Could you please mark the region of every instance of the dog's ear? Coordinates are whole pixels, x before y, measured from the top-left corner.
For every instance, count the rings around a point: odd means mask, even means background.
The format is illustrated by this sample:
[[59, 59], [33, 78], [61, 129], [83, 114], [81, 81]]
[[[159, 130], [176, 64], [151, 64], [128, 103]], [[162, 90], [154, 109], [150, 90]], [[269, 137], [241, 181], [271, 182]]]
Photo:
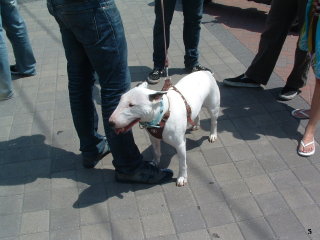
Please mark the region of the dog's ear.
[[167, 93], [167, 91], [158, 91], [154, 93], [149, 95], [149, 99], [151, 102], [155, 101], [159, 101], [162, 97], [163, 95]]
[[147, 88], [148, 86], [148, 84], [145, 80], [144, 82], [139, 83], [135, 86], [137, 87], [142, 88]]

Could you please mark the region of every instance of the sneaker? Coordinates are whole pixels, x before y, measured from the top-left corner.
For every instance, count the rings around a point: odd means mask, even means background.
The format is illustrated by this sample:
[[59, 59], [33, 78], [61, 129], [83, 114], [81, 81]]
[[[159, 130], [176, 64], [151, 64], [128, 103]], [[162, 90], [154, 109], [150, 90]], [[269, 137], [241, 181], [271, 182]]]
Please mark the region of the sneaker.
[[149, 162], [144, 161], [141, 166], [137, 169], [131, 174], [126, 174], [118, 172], [116, 172], [115, 177], [116, 181], [120, 182], [129, 183], [134, 183], [153, 184], [160, 184], [168, 181], [172, 179], [173, 173], [173, 171], [169, 169], [160, 169], [153, 164]]
[[223, 82], [226, 85], [236, 87], [247, 87], [256, 88], [260, 87], [260, 84], [255, 81], [254, 80], [249, 78], [244, 75], [246, 74], [243, 74], [237, 77], [224, 79]]
[[108, 143], [106, 142], [103, 152], [98, 155], [99, 156], [93, 157], [83, 157], [82, 160], [83, 167], [88, 168], [94, 168], [101, 159], [109, 153], [110, 153], [110, 149]]
[[301, 93], [301, 91], [299, 89], [290, 87], [284, 86], [281, 91], [279, 95], [279, 100], [281, 100], [285, 101], [293, 99], [294, 97]]
[[162, 68], [155, 68], [151, 71], [153, 72], [150, 72], [148, 76], [147, 81], [150, 84], [157, 84], [160, 80], [161, 77], [164, 77], [164, 69]]
[[16, 65], [12, 65], [11, 64], [10, 69], [12, 75], [19, 75], [23, 77], [28, 77], [36, 75], [35, 73], [30, 74], [20, 73], [17, 69]]
[[187, 68], [187, 67], [185, 68], [188, 73], [190, 73], [200, 71], [208, 71], [212, 73], [212, 72], [209, 68], [205, 67], [200, 64], [197, 65], [191, 68]]

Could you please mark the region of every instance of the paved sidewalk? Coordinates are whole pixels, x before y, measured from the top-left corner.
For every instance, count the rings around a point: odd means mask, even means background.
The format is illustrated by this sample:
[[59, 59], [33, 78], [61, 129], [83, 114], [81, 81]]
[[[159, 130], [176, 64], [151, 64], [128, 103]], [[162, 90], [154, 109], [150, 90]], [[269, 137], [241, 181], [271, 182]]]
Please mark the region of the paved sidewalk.
[[[208, 115], [203, 111], [201, 124], [203, 129], [187, 134], [187, 158], [189, 169], [189, 182], [187, 186], [179, 188], [173, 183], [153, 186], [143, 185], [120, 184], [115, 182], [111, 155], [106, 156], [96, 169], [88, 170], [82, 168], [78, 148], [78, 141], [72, 122], [68, 100], [66, 62], [57, 24], [47, 11], [45, 0], [22, 0], [20, 6], [21, 12], [25, 18], [38, 64], [38, 75], [14, 80], [16, 95], [14, 99], [0, 103], [0, 240], [132, 240], [136, 239], [161, 240], [217, 240], [267, 240], [271, 239], [292, 240], [320, 240], [320, 148], [317, 143], [316, 155], [308, 158], [299, 157], [295, 151], [307, 121], [297, 121], [289, 115], [293, 108], [309, 107], [307, 101], [300, 97], [285, 103], [279, 102], [275, 99], [280, 88], [284, 83], [282, 77], [275, 73], [266, 89], [237, 89], [224, 87], [221, 83], [224, 78], [243, 72], [253, 56], [253, 51], [247, 47], [228, 29], [212, 15], [206, 14], [203, 20], [200, 47], [202, 64], [213, 69], [221, 90], [221, 114], [218, 124], [218, 141], [211, 145], [206, 139], [209, 129]], [[129, 48], [129, 62], [133, 85], [145, 79], [152, 66], [152, 31], [154, 19], [153, 1], [141, 0], [116, 0], [122, 14]], [[170, 74], [174, 83], [184, 75], [183, 66], [184, 45], [182, 39], [182, 29], [183, 17], [179, 5], [173, 19], [171, 44], [169, 53], [170, 63]], [[134, 133], [136, 141], [146, 159], [150, 159], [152, 152], [147, 133], [135, 126]], [[162, 166], [173, 168], [177, 177], [178, 162], [175, 151], [164, 143], [163, 148]], [[100, 109], [99, 85], [95, 87], [95, 103]], [[158, 90], [163, 86], [159, 84], [151, 87]], [[10, 55], [13, 62], [12, 49]], [[100, 128], [103, 133], [102, 122]]]

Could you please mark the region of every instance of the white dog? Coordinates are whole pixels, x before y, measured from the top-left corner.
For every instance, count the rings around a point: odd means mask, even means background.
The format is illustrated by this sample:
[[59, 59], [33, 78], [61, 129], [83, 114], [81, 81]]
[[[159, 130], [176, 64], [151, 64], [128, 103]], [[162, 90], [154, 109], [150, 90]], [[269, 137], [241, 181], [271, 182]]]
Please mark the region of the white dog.
[[[209, 71], [199, 71], [190, 74], [181, 79], [175, 86], [171, 86], [167, 91], [155, 91], [147, 88], [147, 83], [145, 82], [129, 91], [122, 96], [119, 104], [109, 119], [110, 124], [114, 127], [117, 133], [128, 131], [137, 121], [151, 133], [150, 137], [153, 147], [155, 155], [154, 163], [159, 164], [161, 154], [160, 145], [160, 139], [151, 135], [159, 129], [162, 134], [162, 139], [176, 149], [179, 160], [179, 172], [177, 180], [177, 186], [184, 186], [187, 182], [186, 145], [185, 133], [189, 122], [193, 125], [193, 129], [197, 129], [200, 123], [199, 114], [203, 105], [207, 109], [211, 117], [211, 129], [209, 137], [209, 142], [214, 142], [217, 137], [217, 119], [219, 114], [220, 104], [220, 92], [215, 79]], [[191, 114], [187, 109], [191, 109]]]

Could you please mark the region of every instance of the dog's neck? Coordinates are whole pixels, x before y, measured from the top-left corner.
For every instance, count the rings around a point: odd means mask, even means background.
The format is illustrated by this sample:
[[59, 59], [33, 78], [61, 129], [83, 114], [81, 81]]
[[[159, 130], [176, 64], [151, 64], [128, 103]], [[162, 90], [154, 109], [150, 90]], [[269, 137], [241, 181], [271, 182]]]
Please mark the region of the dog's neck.
[[155, 104], [152, 112], [150, 115], [150, 118], [146, 119], [143, 119], [140, 123], [141, 126], [144, 127], [158, 127], [159, 122], [160, 122], [163, 117], [163, 116], [169, 109], [169, 102], [168, 97], [164, 93], [161, 100]]

